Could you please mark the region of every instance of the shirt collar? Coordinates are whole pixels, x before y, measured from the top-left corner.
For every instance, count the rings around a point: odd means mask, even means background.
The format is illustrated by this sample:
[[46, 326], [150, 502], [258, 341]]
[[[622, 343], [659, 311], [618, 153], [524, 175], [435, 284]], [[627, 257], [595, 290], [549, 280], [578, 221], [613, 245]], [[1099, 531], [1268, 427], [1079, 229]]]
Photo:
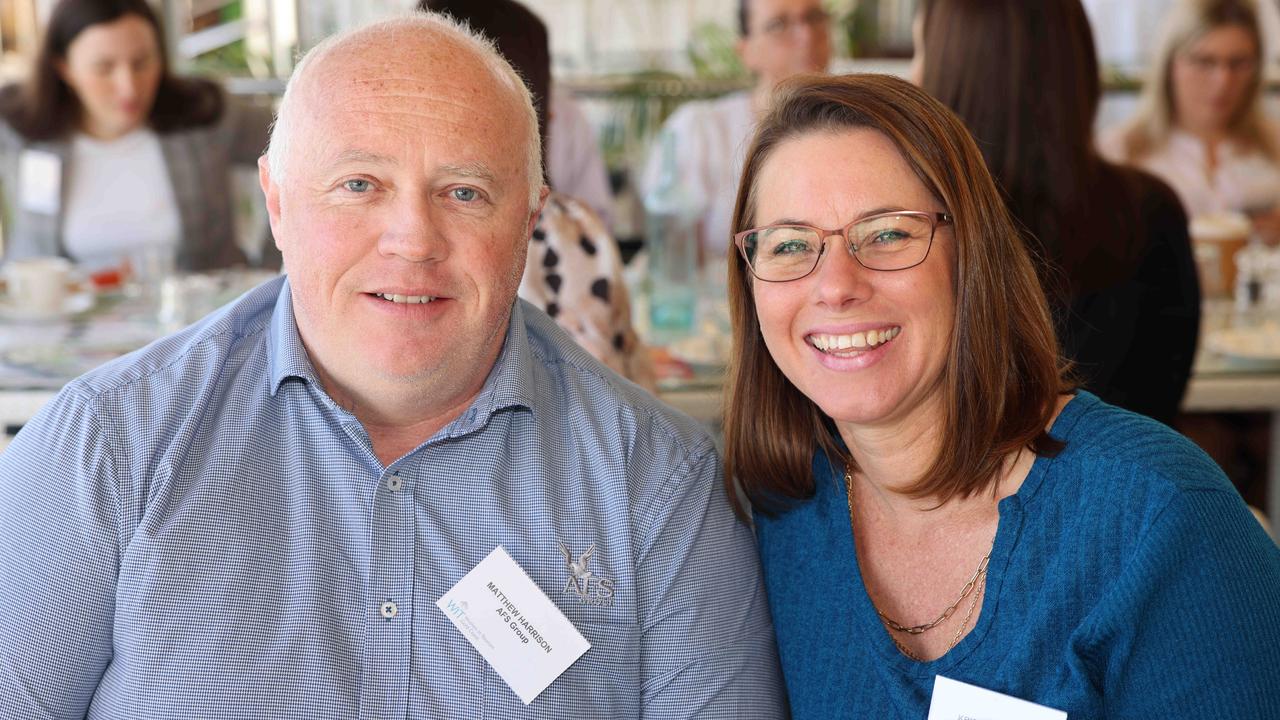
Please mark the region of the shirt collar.
[[529, 342], [524, 316], [523, 301], [517, 299], [512, 308], [502, 349], [481, 390], [469, 409], [453, 423], [448, 432], [453, 437], [471, 432], [485, 425], [493, 414], [501, 410], [517, 407], [533, 410], [534, 358]]
[[318, 378], [302, 343], [297, 327], [293, 309], [290, 284], [286, 276], [282, 283], [269, 326], [267, 351], [270, 374], [270, 393], [274, 396], [286, 379], [295, 378], [319, 385]]
[[[502, 349], [482, 388], [468, 410], [453, 423], [450, 434], [454, 436], [470, 432], [484, 425], [495, 412], [512, 407], [533, 408], [532, 389], [534, 381], [534, 361], [528, 338], [521, 301], [517, 300], [512, 307]], [[268, 356], [270, 372], [270, 392], [274, 397], [285, 380], [295, 377], [320, 386], [318, 377], [303, 345], [296, 325], [289, 282], [286, 278], [282, 284], [269, 327]]]

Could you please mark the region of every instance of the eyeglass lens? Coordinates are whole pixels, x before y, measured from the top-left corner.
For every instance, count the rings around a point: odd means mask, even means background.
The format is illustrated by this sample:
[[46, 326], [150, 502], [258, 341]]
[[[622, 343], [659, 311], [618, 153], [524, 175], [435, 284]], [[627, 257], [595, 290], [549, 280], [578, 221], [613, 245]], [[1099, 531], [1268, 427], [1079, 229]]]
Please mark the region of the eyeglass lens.
[[[927, 254], [935, 225], [928, 216], [902, 214], [870, 218], [849, 227], [846, 246], [862, 265], [870, 269], [881, 270], [905, 269], [921, 262]], [[811, 227], [782, 225], [761, 228], [748, 233], [744, 240], [744, 248], [753, 272], [761, 279], [779, 281], [799, 278], [809, 274], [816, 266], [822, 254], [825, 239], [819, 231]]]

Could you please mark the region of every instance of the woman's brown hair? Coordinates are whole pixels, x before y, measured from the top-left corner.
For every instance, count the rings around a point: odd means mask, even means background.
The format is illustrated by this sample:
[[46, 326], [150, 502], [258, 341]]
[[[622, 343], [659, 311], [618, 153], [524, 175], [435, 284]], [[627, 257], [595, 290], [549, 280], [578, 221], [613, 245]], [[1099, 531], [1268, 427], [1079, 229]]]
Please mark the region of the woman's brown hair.
[[63, 80], [57, 70], [57, 63], [65, 60], [69, 47], [76, 37], [92, 26], [116, 21], [126, 16], [136, 16], [147, 22], [154, 32], [160, 57], [162, 73], [148, 121], [149, 126], [157, 132], [167, 132], [214, 123], [222, 116], [225, 100], [217, 85], [208, 81], [176, 77], [170, 71], [161, 24], [146, 0], [62, 0], [54, 8], [49, 18], [41, 46], [26, 82], [0, 89], [0, 116], [28, 141], [45, 141], [67, 137], [81, 119], [81, 106], [74, 92]]
[[[879, 75], [799, 76], [779, 85], [770, 112], [761, 120], [746, 157], [733, 218], [735, 233], [755, 225], [757, 178], [778, 145], [803, 135], [869, 128], [891, 140], [923, 185], [954, 216], [956, 297], [938, 300], [954, 303], [954, 327], [943, 379], [945, 412], [939, 451], [930, 468], [906, 490], [911, 496], [933, 498], [939, 503], [994, 488], [1007, 455], [1025, 449], [1048, 456], [1062, 447], [1045, 433], [1058, 394], [1066, 389], [1049, 310], [1030, 258], [974, 142], [959, 118], [926, 93], [900, 78]], [[812, 462], [816, 448], [856, 471], [852, 457], [843, 447], [829, 418], [782, 374], [763, 343], [752, 291], [752, 277], [743, 259], [735, 253], [729, 261], [728, 291], [734, 335], [725, 402], [725, 478], [733, 498], [739, 486], [754, 507], [767, 511], [783, 509], [789, 501], [813, 496]]]

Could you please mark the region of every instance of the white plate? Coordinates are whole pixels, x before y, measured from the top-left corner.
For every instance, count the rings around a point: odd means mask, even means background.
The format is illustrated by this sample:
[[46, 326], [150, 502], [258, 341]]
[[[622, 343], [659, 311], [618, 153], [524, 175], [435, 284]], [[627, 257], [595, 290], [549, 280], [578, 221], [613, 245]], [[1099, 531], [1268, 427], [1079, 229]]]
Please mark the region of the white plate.
[[51, 313], [37, 313], [25, 308], [17, 306], [11, 303], [10, 298], [0, 296], [0, 319], [11, 321], [43, 321], [64, 319], [92, 308], [95, 302], [95, 295], [90, 292], [78, 292], [65, 297], [61, 308]]
[[1280, 368], [1280, 325], [1268, 323], [1259, 326], [1222, 329], [1210, 332], [1205, 340], [1206, 347], [1222, 356], [1237, 366], [1261, 369], [1271, 369]]

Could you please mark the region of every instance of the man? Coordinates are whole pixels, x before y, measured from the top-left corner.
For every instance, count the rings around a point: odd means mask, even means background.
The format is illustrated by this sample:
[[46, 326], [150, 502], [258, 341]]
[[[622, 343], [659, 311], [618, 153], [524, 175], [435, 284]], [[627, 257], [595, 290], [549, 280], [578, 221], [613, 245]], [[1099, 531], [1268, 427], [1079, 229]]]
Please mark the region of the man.
[[677, 174], [687, 193], [701, 203], [700, 233], [705, 263], [713, 264], [732, 248], [731, 220], [742, 163], [756, 118], [768, 109], [771, 94], [776, 84], [796, 74], [826, 71], [831, 56], [830, 17], [820, 0], [739, 0], [739, 38], [736, 49], [743, 64], [755, 77], [753, 89], [729, 94], [715, 100], [687, 102], [671, 115], [652, 147], [640, 186], [645, 195], [654, 190], [663, 177], [666, 135], [675, 143], [673, 156]]
[[[73, 382], [22, 431], [0, 460], [0, 707], [5, 718], [239, 718], [630, 717], [777, 717], [781, 701], [775, 650], [751, 534], [728, 510], [712, 443], [695, 425], [603, 369], [541, 313], [515, 303], [527, 238], [544, 196], [534, 113], [522, 82], [483, 40], [435, 15], [379, 23], [321, 44], [299, 66], [287, 90], [261, 174], [273, 231], [290, 271], [182, 332]], [[554, 628], [559, 615], [592, 645], [525, 706], [513, 689], [540, 664], [505, 655], [504, 676], [480, 654], [517, 636], [476, 634], [463, 601], [437, 608], [469, 572], [485, 570], [501, 546], [514, 562], [486, 601], [533, 624], [511, 625], [513, 634], [563, 654], [570, 635]]]

